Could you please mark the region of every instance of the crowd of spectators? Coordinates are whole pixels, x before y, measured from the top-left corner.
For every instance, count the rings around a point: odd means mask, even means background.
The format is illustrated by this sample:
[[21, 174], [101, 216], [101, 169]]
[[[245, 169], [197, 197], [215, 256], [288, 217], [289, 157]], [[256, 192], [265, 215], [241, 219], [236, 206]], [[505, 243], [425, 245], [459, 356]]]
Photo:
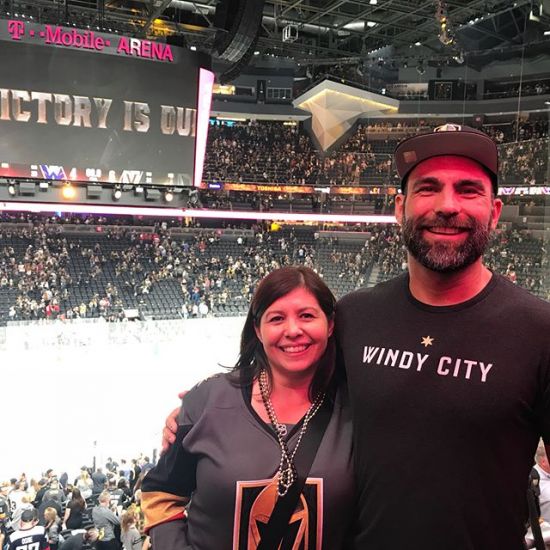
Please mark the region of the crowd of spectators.
[[[9, 307], [8, 315], [10, 320], [28, 320], [89, 317], [102, 316], [111, 321], [119, 319], [123, 316], [123, 309], [116, 287], [110, 284], [106, 285], [102, 294], [94, 293], [89, 296], [89, 300], [76, 304], [70, 305], [71, 294], [75, 287], [86, 287], [101, 273], [105, 260], [98, 243], [92, 248], [83, 247], [78, 241], [68, 239], [62, 234], [62, 225], [36, 223], [30, 226], [26, 224], [16, 229], [0, 224], [0, 239], [4, 244], [0, 249], [0, 289], [11, 295], [15, 294], [15, 300]], [[74, 255], [80, 255], [87, 269], [80, 271], [74, 269]]]
[[[143, 515], [141, 509], [141, 480], [154, 465], [146, 455], [129, 461], [122, 459], [118, 463], [110, 457], [105, 466], [96, 468], [82, 467], [78, 476], [72, 481], [66, 472], [58, 475], [50, 468], [39, 477], [29, 479], [25, 473], [0, 483], [0, 549], [13, 533], [38, 526], [31, 534], [46, 538], [50, 550], [84, 550], [92, 548], [115, 550], [146, 550], [152, 547], [143, 530]], [[32, 548], [38, 542], [33, 540]]]
[[550, 259], [544, 244], [539, 240], [526, 233], [515, 230], [500, 232], [495, 236], [491, 245], [485, 256], [486, 264], [493, 270], [504, 275], [512, 282], [519, 285], [533, 293], [550, 300], [550, 289], [545, 284], [544, 273], [549, 271]]
[[64, 319], [102, 317], [110, 321], [125, 320], [124, 309], [142, 305], [163, 281], [170, 281], [178, 289], [169, 298], [178, 301], [177, 307], [182, 317], [203, 317], [219, 306], [236, 303], [246, 307], [258, 280], [270, 271], [282, 265], [298, 262], [313, 265], [313, 251], [297, 241], [292, 231], [287, 237], [276, 236], [256, 226], [254, 237], [236, 237], [230, 250], [225, 246], [218, 231], [193, 233], [184, 239], [171, 237], [168, 226], [157, 225], [154, 233], [143, 234], [137, 229], [110, 227], [96, 234], [93, 241], [63, 234], [62, 225], [35, 222], [32, 226], [24, 224], [19, 228], [0, 228], [0, 238], [9, 245], [0, 248], [0, 293], [9, 298], [15, 296], [8, 310], [8, 320]]
[[[354, 288], [392, 277], [406, 268], [404, 250], [398, 228], [385, 225], [369, 225], [361, 228], [365, 237], [364, 246], [349, 249], [337, 240], [313, 239], [320, 234], [313, 228], [298, 232], [293, 229], [273, 231], [255, 224], [250, 231], [227, 238], [221, 230], [197, 230], [184, 236], [172, 233], [167, 224], [154, 226], [154, 233], [143, 233], [130, 227], [108, 226], [86, 238], [64, 233], [62, 224], [36, 222], [16, 228], [0, 226], [0, 298], [4, 306], [3, 321], [88, 318], [102, 317], [109, 321], [125, 321], [127, 308], [146, 310], [149, 303], [168, 308], [171, 314], [185, 318], [221, 314], [229, 306], [236, 306], [234, 313], [245, 312], [257, 282], [267, 273], [283, 265], [301, 263], [327, 275], [337, 294], [348, 291], [352, 281]], [[541, 240], [530, 238], [531, 248], [524, 252], [516, 246], [518, 239], [528, 241], [525, 232], [503, 233], [491, 250], [489, 258], [495, 270], [507, 275], [514, 270], [518, 283], [541, 295], [545, 292], [543, 275], [549, 263]], [[370, 273], [376, 273], [376, 278], [369, 280]]]
[[429, 98], [428, 89], [424, 89], [416, 91], [409, 90], [393, 91], [392, 95], [398, 99], [406, 101], [427, 101]]
[[400, 232], [396, 226], [380, 225], [370, 225], [366, 231], [364, 244], [360, 247], [348, 245], [346, 250], [340, 245], [337, 238], [329, 238], [324, 243], [324, 247], [327, 252], [327, 272], [332, 272], [336, 277], [330, 280], [335, 281], [337, 287], [339, 282], [345, 281], [354, 289], [366, 286], [375, 267], [377, 271], [377, 279], [369, 281], [373, 283], [382, 280], [386, 280], [402, 272], [406, 267], [405, 259], [406, 257]]
[[548, 139], [535, 139], [530, 141], [514, 143], [515, 144], [504, 144], [500, 146], [499, 172], [503, 182], [512, 185], [530, 186], [538, 184], [546, 184], [548, 180], [549, 168], [550, 143]]
[[484, 99], [496, 99], [512, 97], [525, 96], [545, 95], [550, 94], [550, 79], [538, 79], [536, 80], [527, 80], [521, 83], [519, 81], [505, 82], [498, 82], [486, 81], [484, 91]]
[[[408, 101], [427, 101], [429, 97], [428, 88], [416, 91], [397, 88], [391, 91], [392, 85], [388, 86], [388, 80], [376, 71], [377, 63], [373, 62], [371, 66], [362, 64], [347, 64], [311, 67], [307, 68], [305, 78], [297, 81], [293, 94], [295, 98], [308, 89], [325, 79], [334, 80], [353, 86], [363, 88], [375, 93], [388, 94], [398, 99]], [[521, 82], [519, 80], [503, 81], [485, 80], [483, 91], [483, 99], [501, 99], [522, 96], [537, 96], [550, 94], [550, 79], [546, 78], [534, 79], [530, 77]], [[466, 100], [476, 100], [477, 84], [468, 82], [466, 90]]]
[[[402, 121], [379, 121], [360, 122], [354, 131], [345, 141], [324, 154], [318, 152], [306, 130], [300, 125], [289, 126], [279, 122], [269, 121], [253, 121], [232, 125], [211, 126], [205, 162], [204, 180], [210, 183], [266, 183], [296, 185], [331, 186], [348, 185], [390, 185], [398, 182], [392, 159], [392, 153], [399, 141], [412, 134], [429, 130], [439, 124], [440, 120]], [[548, 162], [548, 117], [535, 117], [531, 119], [488, 122], [482, 127], [501, 147], [503, 158], [501, 177], [504, 185], [509, 178], [515, 184], [529, 185], [533, 183], [544, 183]], [[522, 162], [533, 169], [523, 168], [518, 164], [513, 170], [507, 160], [517, 156], [526, 157]]]

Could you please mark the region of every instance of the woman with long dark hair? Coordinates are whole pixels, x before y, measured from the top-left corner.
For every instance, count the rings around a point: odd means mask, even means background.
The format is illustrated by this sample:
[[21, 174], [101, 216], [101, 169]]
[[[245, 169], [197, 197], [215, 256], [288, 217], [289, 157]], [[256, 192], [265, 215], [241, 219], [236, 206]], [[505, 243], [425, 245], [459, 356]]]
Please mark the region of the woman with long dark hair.
[[83, 527], [83, 516], [86, 505], [84, 498], [83, 498], [79, 489], [74, 487], [72, 491], [71, 499], [67, 504], [64, 515], [63, 522], [64, 529], [71, 529], [69, 530], [80, 529]]
[[[147, 529], [151, 535], [153, 546], [165, 550], [180, 549], [253, 550], [272, 527], [267, 525], [277, 502], [294, 489], [301, 474], [307, 478], [288, 523], [283, 525], [283, 548], [342, 549], [353, 513], [353, 489], [351, 455], [351, 422], [344, 383], [336, 377], [333, 331], [335, 299], [328, 287], [314, 271], [304, 267], [285, 267], [272, 272], [261, 281], [254, 294], [242, 333], [239, 358], [232, 372], [216, 375], [199, 384], [184, 397], [176, 442], [161, 458], [157, 466], [144, 478], [142, 497]], [[301, 447], [310, 447], [314, 424], [327, 413], [329, 420], [308, 473], [298, 471], [295, 463]]]

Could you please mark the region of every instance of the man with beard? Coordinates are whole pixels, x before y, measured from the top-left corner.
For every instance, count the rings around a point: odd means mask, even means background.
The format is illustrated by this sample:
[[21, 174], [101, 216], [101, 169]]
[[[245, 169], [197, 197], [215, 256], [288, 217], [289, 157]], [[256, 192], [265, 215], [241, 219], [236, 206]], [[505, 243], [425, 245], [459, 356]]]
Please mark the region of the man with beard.
[[526, 486], [539, 436], [550, 442], [550, 306], [483, 266], [482, 255], [497, 224], [502, 206], [497, 194], [498, 153], [495, 143], [480, 131], [456, 125], [446, 125], [431, 133], [415, 136], [400, 143], [395, 152], [396, 165], [402, 181], [402, 194], [396, 196], [396, 214], [408, 255], [408, 273], [370, 289], [359, 290], [344, 297], [338, 305], [336, 329], [348, 378], [353, 417], [358, 506], [355, 548], [379, 550], [409, 548], [428, 550], [516, 550], [522, 547], [527, 515]]
[[[502, 206], [497, 196], [498, 151], [493, 141], [485, 134], [471, 128], [449, 124], [401, 142], [394, 153], [403, 193], [396, 197], [396, 214], [408, 255], [408, 272], [387, 282], [346, 295], [338, 304], [335, 329], [348, 379], [354, 430], [354, 464], [357, 493], [356, 529], [353, 548], [375, 550], [415, 549], [432, 550], [517, 550], [522, 547], [527, 517], [526, 489], [539, 436], [550, 443], [550, 305], [484, 267], [481, 257], [497, 224]], [[174, 412], [166, 423], [164, 444], [174, 441]]]

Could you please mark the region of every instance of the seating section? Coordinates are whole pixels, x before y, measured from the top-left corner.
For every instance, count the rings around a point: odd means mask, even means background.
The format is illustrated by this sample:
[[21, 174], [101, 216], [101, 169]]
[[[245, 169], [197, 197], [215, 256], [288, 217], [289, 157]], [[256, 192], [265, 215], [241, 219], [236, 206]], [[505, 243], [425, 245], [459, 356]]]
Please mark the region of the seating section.
[[[411, 135], [428, 131], [443, 123], [442, 119], [379, 121], [374, 119], [360, 122], [353, 133], [326, 153], [317, 152], [309, 133], [302, 125], [290, 126], [274, 121], [254, 121], [231, 125], [210, 125], [205, 163], [204, 178], [208, 183], [252, 183], [327, 186], [357, 185], [386, 186], [400, 183], [391, 157], [398, 142]], [[482, 128], [498, 143], [501, 151], [501, 182], [506, 185], [522, 185], [545, 184], [548, 172], [548, 117], [534, 115], [529, 119], [517, 121], [515, 117], [488, 119]], [[473, 121], [459, 120], [459, 124], [473, 124]]]
[[[233, 233], [211, 230], [184, 234], [180, 231], [156, 228], [156, 233], [139, 233], [140, 229], [104, 227], [102, 231], [77, 234], [61, 226], [48, 226], [21, 224], [21, 228], [0, 229], [0, 324], [19, 320], [88, 318], [103, 317], [109, 321], [119, 321], [131, 317], [160, 320], [192, 317], [245, 315], [257, 282], [265, 275], [280, 266], [301, 264], [318, 270], [338, 297], [361, 287], [368, 287], [397, 275], [406, 269], [404, 249], [399, 231], [395, 226], [381, 225], [363, 226], [361, 232], [320, 232], [316, 226], [286, 226], [278, 231], [250, 230]], [[503, 232], [493, 242], [487, 254], [487, 265], [516, 283], [545, 298], [550, 298], [547, 281], [549, 265], [542, 241], [518, 230]]]

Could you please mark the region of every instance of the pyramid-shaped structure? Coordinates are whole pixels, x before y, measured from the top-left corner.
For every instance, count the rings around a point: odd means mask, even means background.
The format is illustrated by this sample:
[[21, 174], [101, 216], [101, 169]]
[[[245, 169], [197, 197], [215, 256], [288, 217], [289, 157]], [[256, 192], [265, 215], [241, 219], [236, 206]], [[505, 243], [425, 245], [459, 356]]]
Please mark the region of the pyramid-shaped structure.
[[396, 113], [399, 108], [399, 100], [344, 84], [329, 80], [325, 80], [297, 98], [293, 102], [294, 107], [311, 112], [312, 118], [312, 129], [321, 147], [325, 151], [349, 130], [360, 117]]

